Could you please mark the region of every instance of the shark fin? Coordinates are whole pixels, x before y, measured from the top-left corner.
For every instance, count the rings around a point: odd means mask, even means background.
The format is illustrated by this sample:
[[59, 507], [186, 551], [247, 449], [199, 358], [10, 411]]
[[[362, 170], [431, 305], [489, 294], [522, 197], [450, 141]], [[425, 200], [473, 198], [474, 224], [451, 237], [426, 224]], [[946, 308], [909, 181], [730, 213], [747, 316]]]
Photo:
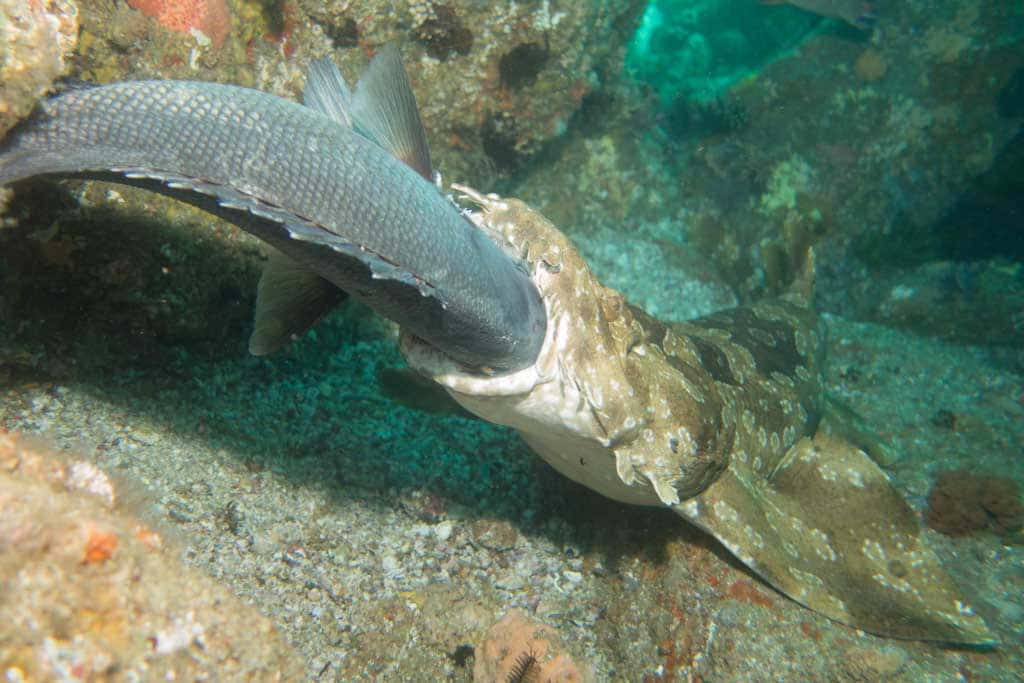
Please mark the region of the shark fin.
[[988, 645], [996, 643], [992, 633], [957, 588], [931, 549], [924, 542], [916, 516], [878, 467], [864, 452], [833, 436], [819, 433], [813, 439], [801, 438], [767, 477], [736, 460], [710, 487], [694, 499], [673, 507], [681, 514], [712, 534], [746, 565], [787, 596], [835, 620], [874, 633], [890, 637]]
[[322, 277], [302, 266], [276, 250], [272, 250], [259, 281], [254, 318], [254, 329], [249, 341], [249, 351], [254, 355], [265, 355], [278, 350], [313, 326], [316, 322], [345, 299], [346, 293]]

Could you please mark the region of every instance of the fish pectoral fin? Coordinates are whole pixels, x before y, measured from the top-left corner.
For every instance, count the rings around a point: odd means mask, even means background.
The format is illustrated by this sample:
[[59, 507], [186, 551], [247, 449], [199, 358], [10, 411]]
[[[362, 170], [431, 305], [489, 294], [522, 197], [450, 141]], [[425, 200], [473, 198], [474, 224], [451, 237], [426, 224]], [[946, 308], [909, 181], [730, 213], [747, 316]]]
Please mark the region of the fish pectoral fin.
[[332, 283], [294, 261], [276, 250], [272, 250], [258, 284], [254, 319], [254, 328], [249, 340], [249, 351], [254, 355], [264, 355], [275, 352], [307, 330], [346, 298], [347, 294]]
[[880, 635], [901, 638], [992, 645], [995, 637], [959, 591], [933, 551], [925, 545], [915, 515], [869, 456], [846, 442], [826, 434], [799, 440], [770, 478], [735, 460], [719, 479], [698, 497], [674, 506], [678, 512], [712, 534], [741, 561], [788, 597], [837, 621]]

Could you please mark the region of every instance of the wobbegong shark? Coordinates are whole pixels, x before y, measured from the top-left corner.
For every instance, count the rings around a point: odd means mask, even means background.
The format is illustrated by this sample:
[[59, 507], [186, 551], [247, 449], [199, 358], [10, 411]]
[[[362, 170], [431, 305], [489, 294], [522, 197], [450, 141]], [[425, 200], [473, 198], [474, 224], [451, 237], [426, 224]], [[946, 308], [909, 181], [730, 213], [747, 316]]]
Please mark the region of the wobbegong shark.
[[746, 566], [786, 596], [839, 622], [884, 636], [974, 644], [994, 644], [994, 636], [927, 547], [913, 512], [872, 459], [852, 443], [819, 427], [826, 406], [821, 375], [823, 332], [811, 305], [813, 261], [792, 291], [780, 298], [716, 313], [682, 324], [661, 323], [597, 280], [568, 237], [525, 203], [453, 185], [477, 210], [461, 210], [437, 189], [413, 95], [396, 50], [385, 49], [373, 60], [353, 91], [327, 59], [313, 63], [302, 105], [273, 95], [232, 86], [182, 81], [142, 81], [68, 90], [46, 100], [0, 143], [0, 186], [37, 175], [96, 178], [144, 187], [186, 201], [238, 225], [276, 248], [259, 284], [251, 351], [269, 353], [304, 331], [348, 292], [401, 325], [400, 348], [411, 367], [444, 387], [463, 407], [486, 420], [513, 428], [555, 470], [611, 499], [637, 505], [666, 506], [712, 535]]

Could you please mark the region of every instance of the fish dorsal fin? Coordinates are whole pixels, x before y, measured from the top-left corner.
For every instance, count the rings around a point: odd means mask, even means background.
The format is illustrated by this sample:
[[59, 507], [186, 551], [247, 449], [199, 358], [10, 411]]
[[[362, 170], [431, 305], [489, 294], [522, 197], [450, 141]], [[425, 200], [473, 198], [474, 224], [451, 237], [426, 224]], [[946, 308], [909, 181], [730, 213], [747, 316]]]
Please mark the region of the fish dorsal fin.
[[352, 112], [352, 94], [336, 64], [329, 58], [321, 58], [311, 62], [302, 96], [302, 100], [305, 105], [322, 113], [349, 129], [354, 127]]
[[397, 46], [387, 45], [381, 49], [361, 76], [352, 96], [352, 116], [356, 130], [376, 142], [429, 181], [433, 183], [433, 172], [423, 126], [409, 80], [401, 61]]
[[364, 137], [374, 142], [410, 167], [430, 182], [434, 181], [425, 134], [412, 89], [401, 61], [398, 49], [393, 45], [385, 45], [378, 53], [359, 79], [354, 92], [349, 88], [336, 64], [329, 57], [311, 61], [302, 98], [305, 105], [322, 113], [343, 126], [353, 129]]
[[278, 350], [313, 326], [322, 317], [344, 300], [346, 293], [328, 281], [276, 250], [272, 250], [261, 276], [258, 286], [254, 318], [254, 329], [249, 341], [249, 351], [254, 355], [265, 355]]

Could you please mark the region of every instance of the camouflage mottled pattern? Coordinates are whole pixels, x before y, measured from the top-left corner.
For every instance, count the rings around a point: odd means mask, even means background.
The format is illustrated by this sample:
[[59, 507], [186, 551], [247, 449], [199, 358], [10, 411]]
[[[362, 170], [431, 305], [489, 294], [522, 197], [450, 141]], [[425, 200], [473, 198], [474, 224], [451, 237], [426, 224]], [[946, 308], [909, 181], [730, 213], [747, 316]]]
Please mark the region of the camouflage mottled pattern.
[[443, 385], [463, 406], [485, 419], [515, 428], [537, 453], [563, 474], [611, 498], [633, 504], [666, 505], [710, 533], [765, 580], [795, 600], [834, 619], [871, 632], [894, 637], [976, 643], [992, 642], [993, 637], [923, 542], [914, 514], [866, 453], [832, 435], [815, 434], [821, 407], [820, 361], [823, 339], [805, 293], [722, 312], [682, 325], [666, 326], [628, 304], [620, 293], [600, 285], [566, 236], [520, 201], [501, 199], [460, 188], [484, 209], [473, 218], [483, 230], [527, 262], [548, 312], [547, 336], [536, 364], [518, 372], [491, 376], [469, 373], [410, 335], [403, 335], [402, 348], [411, 365]]

